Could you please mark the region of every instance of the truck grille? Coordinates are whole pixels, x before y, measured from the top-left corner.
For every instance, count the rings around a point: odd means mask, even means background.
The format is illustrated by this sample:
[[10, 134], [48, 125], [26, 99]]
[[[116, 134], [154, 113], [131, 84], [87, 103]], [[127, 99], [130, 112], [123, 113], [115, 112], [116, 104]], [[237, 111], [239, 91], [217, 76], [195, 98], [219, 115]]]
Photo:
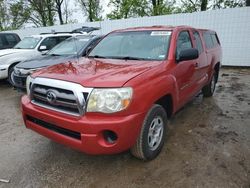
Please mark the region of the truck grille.
[[32, 83], [31, 92], [31, 99], [33, 104], [52, 110], [68, 114], [75, 116], [79, 116], [84, 114], [86, 106], [86, 103], [89, 92], [84, 92], [84, 89], [79, 91], [79, 88], [78, 91], [74, 85], [80, 86], [78, 84], [72, 83], [71, 82], [72, 86], [71, 87], [69, 82], [64, 82], [67, 83], [67, 84], [60, 83], [64, 81], [54, 80], [54, 82], [58, 82], [61, 84], [58, 85], [63, 87], [53, 86], [53, 82], [51, 83], [48, 82], [47, 84], [43, 82], [44, 79], [50, 81], [49, 80], [51, 79], [45, 79], [40, 78], [37, 80], [43, 80], [35, 82], [37, 79]]

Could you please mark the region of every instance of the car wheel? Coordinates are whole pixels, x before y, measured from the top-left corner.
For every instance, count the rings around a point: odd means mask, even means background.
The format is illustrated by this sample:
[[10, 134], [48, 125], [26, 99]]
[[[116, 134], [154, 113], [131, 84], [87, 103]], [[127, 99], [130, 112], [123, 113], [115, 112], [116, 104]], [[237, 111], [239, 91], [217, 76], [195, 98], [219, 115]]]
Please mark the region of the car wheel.
[[14, 85], [14, 81], [13, 83], [12, 75], [14, 71], [14, 66], [11, 66], [8, 71], [8, 81], [13, 87]]
[[167, 115], [163, 107], [159, 105], [156, 104], [152, 106], [152, 107], [147, 114], [144, 120], [141, 130], [140, 134], [137, 139], [136, 143], [131, 149], [131, 151], [132, 155], [140, 159], [145, 160], [151, 160], [157, 157], [158, 155], [161, 151], [164, 144], [166, 134], [167, 130]]
[[212, 78], [209, 84], [203, 87], [202, 92], [204, 97], [211, 97], [213, 94], [215, 90], [217, 79], [217, 75], [218, 74], [214, 73]]

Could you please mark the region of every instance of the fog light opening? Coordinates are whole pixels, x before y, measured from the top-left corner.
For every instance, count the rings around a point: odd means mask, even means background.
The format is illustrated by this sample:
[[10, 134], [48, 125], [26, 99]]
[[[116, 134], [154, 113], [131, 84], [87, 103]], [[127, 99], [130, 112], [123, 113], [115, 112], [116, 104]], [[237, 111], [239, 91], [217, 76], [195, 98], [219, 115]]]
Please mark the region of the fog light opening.
[[108, 130], [105, 130], [103, 133], [105, 141], [106, 141], [110, 144], [114, 144], [117, 140], [117, 138], [118, 138], [116, 133], [112, 131]]

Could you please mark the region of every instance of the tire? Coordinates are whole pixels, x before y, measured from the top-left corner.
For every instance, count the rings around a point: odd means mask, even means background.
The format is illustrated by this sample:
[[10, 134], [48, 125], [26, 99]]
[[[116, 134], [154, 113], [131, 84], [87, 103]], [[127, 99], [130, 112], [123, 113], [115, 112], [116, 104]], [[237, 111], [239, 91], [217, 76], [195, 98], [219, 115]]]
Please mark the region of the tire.
[[164, 144], [165, 139], [167, 131], [167, 115], [163, 107], [157, 104], [154, 104], [147, 114], [145, 118], [141, 129], [140, 134], [137, 139], [136, 143], [130, 150], [132, 155], [139, 159], [147, 161], [151, 160], [157, 157], [158, 155], [161, 151]]
[[12, 80], [12, 74], [14, 70], [14, 66], [11, 66], [8, 71], [8, 81], [13, 87], [14, 85], [14, 84]]
[[209, 97], [213, 96], [213, 92], [214, 93], [217, 81], [217, 73], [214, 73], [212, 78], [209, 84], [208, 84], [202, 88], [202, 92], [204, 97]]

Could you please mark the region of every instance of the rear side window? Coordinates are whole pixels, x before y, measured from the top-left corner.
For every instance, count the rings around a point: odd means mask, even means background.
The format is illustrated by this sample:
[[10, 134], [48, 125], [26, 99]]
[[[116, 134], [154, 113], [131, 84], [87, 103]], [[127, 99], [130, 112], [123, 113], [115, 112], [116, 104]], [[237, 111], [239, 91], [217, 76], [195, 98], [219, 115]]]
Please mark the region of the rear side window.
[[203, 48], [201, 39], [199, 33], [196, 31], [194, 31], [193, 35], [194, 35], [197, 51], [198, 49], [199, 53], [200, 55], [203, 51]]
[[17, 41], [15, 36], [10, 34], [6, 34], [5, 36], [7, 41], [9, 45], [14, 46], [16, 44], [17, 44], [18, 41]]
[[46, 46], [48, 50], [52, 49], [57, 43], [58, 45], [57, 38], [58, 37], [47, 37], [49, 38], [45, 38], [41, 43], [40, 46]]
[[180, 33], [177, 40], [176, 56], [177, 60], [179, 56], [179, 55], [181, 51], [187, 49], [192, 48], [192, 45], [190, 36], [188, 31], [183, 31], [181, 32]]
[[204, 32], [204, 36], [206, 48], [210, 49], [213, 48], [214, 45], [213, 42], [212, 38], [210, 33], [206, 32], [205, 34]]
[[219, 44], [219, 42], [217, 37], [216, 34], [211, 34], [212, 39], [214, 46], [220, 45]]

